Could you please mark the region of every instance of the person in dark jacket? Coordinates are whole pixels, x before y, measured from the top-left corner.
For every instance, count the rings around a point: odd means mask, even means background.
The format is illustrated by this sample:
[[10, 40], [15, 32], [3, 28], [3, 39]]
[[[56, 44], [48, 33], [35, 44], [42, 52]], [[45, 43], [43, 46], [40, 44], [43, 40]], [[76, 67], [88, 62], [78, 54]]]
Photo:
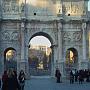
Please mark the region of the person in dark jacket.
[[59, 69], [57, 67], [55, 74], [56, 80], [57, 78], [57, 83], [60, 83], [61, 82], [60, 78], [61, 80], [61, 74]]
[[24, 90], [25, 82], [25, 74], [23, 70], [21, 70], [18, 78], [20, 86], [20, 90]]
[[0, 79], [0, 89], [1, 87], [1, 77]]
[[12, 70], [11, 69], [8, 73], [8, 90], [16, 90], [20, 88], [18, 88], [19, 86], [18, 81], [14, 71]]
[[71, 69], [70, 74], [70, 84], [73, 84], [74, 82], [74, 75]]
[[2, 90], [8, 90], [8, 78], [7, 71], [4, 71], [4, 74], [2, 76]]

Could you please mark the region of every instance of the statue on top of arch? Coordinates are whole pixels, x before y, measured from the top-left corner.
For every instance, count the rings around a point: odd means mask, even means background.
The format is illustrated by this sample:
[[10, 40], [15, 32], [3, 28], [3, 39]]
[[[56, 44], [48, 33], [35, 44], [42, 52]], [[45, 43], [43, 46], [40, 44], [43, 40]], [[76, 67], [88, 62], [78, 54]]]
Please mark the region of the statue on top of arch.
[[25, 5], [22, 1], [21, 8], [21, 12], [24, 12], [25, 10]]

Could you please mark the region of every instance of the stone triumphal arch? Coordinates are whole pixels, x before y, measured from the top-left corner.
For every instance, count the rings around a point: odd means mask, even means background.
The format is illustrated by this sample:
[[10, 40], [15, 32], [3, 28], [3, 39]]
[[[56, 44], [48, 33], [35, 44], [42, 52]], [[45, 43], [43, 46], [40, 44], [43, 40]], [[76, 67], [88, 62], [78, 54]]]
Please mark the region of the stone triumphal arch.
[[[69, 70], [76, 69], [88, 69], [89, 67], [89, 31], [90, 27], [88, 7], [88, 0], [35, 0], [37, 1], [29, 0], [0, 0], [0, 74], [2, 74], [4, 70], [8, 69], [5, 67], [9, 65], [10, 64], [6, 64], [5, 63], [7, 54], [8, 56], [12, 55], [12, 57], [15, 63], [13, 65], [17, 67], [14, 67], [18, 73], [22, 68], [26, 73], [27, 77], [29, 77], [28, 57], [28, 53], [29, 43], [31, 39], [35, 36], [41, 35], [46, 37], [50, 40], [51, 44], [52, 51], [51, 64], [51, 76], [54, 76], [55, 70], [58, 67], [60, 70], [63, 76], [65, 76], [67, 75]], [[13, 68], [13, 67], [12, 65], [11, 68]]]

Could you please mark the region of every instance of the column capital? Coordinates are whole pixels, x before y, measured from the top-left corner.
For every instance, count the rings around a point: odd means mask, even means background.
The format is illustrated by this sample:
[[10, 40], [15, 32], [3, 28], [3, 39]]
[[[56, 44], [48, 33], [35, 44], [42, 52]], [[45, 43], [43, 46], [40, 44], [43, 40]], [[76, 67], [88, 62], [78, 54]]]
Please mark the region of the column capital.
[[62, 23], [60, 22], [58, 22], [58, 30], [62, 29]]
[[26, 27], [26, 23], [25, 22], [21, 22], [21, 30], [24, 31], [25, 31]]
[[25, 27], [25, 23], [23, 22], [21, 22], [21, 28], [24, 28]]
[[86, 26], [86, 22], [85, 22], [83, 23], [82, 24], [82, 30], [86, 30], [87, 24]]

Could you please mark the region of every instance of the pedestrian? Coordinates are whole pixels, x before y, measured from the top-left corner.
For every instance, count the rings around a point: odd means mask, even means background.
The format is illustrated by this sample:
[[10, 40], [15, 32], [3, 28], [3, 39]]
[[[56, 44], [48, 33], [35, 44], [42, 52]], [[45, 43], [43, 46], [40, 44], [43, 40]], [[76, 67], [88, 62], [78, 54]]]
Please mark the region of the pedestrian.
[[18, 90], [20, 89], [19, 83], [17, 77], [17, 73], [14, 69], [13, 74], [14, 86], [15, 89]]
[[59, 69], [57, 68], [55, 72], [55, 76], [57, 80], [57, 83], [60, 83], [61, 81], [61, 74]]
[[73, 84], [74, 82], [74, 75], [71, 69], [70, 74], [70, 84]]
[[1, 76], [0, 78], [0, 89], [1, 87]]
[[79, 81], [78, 80], [78, 71], [75, 71], [75, 82]]
[[17, 90], [18, 88], [18, 81], [16, 76], [13, 70], [11, 68], [8, 72], [8, 90]]
[[8, 90], [8, 78], [7, 71], [4, 71], [4, 74], [2, 76], [2, 90]]
[[79, 84], [82, 84], [84, 80], [83, 77], [83, 70], [79, 70]]
[[20, 87], [20, 90], [24, 90], [25, 82], [25, 74], [23, 70], [21, 70], [18, 78]]

